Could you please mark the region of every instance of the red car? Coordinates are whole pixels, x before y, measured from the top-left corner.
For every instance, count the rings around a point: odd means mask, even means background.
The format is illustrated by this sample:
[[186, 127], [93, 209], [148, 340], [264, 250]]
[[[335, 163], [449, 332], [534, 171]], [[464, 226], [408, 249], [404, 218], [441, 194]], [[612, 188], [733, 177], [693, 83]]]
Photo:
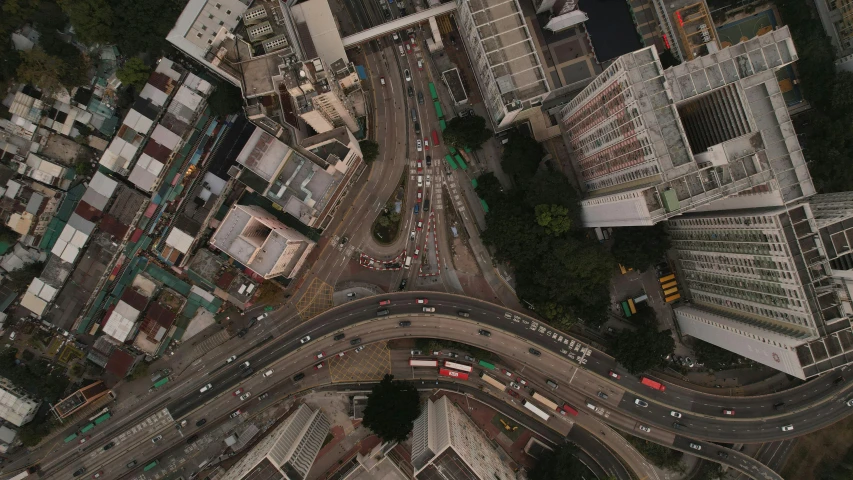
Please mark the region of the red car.
[[417, 172], [419, 173], [423, 171], [422, 164], [422, 163], [419, 159], [416, 164], [417, 166]]
[[509, 377], [511, 377], [514, 375], [511, 372], [505, 369], [501, 369], [502, 372]]
[[240, 388], [233, 393], [234, 396], [238, 396], [244, 392], [243, 388]]
[[411, 45], [407, 43], [406, 45], [406, 49], [407, 53], [411, 53], [412, 52]]
[[79, 439], [79, 444], [82, 444], [88, 441], [91, 437], [92, 436], [88, 435]]
[[391, 304], [391, 300], [383, 300], [379, 302], [379, 305], [382, 306], [390, 305]]
[[608, 373], [609, 376], [617, 380], [621, 378], [621, 375], [612, 370], [611, 369]]
[[428, 299], [424, 298], [417, 298], [416, 301], [416, 303], [421, 304], [426, 304], [428, 303]]
[[325, 352], [318, 352], [315, 356], [316, 359], [320, 359], [325, 357]]
[[423, 145], [424, 150], [428, 151], [429, 149], [429, 140], [424, 138]]
[[725, 415], [733, 416], [735, 415], [735, 411], [732, 409], [723, 409], [722, 412]]
[[323, 368], [323, 362], [321, 362], [317, 364], [313, 367], [317, 370], [319, 370]]
[[519, 394], [516, 391], [509, 389], [508, 388], [507, 393], [511, 396], [517, 398], [519, 398]]
[[423, 194], [422, 190], [419, 189], [417, 192], [417, 198], [419, 201], [422, 200]]
[[105, 473], [103, 472], [105, 471], [101, 470], [97, 472], [95, 472], [92, 476], [92, 478], [95, 479], [99, 478]]
[[517, 381], [522, 385], [527, 385], [527, 382], [523, 379], [521, 377], [517, 377]]

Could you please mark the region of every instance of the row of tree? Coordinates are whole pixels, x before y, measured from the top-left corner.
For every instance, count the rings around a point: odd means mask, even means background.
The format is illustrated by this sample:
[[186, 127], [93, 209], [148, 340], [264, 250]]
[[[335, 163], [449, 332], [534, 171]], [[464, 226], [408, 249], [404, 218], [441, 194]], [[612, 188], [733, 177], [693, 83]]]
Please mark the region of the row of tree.
[[621, 330], [611, 342], [611, 350], [618, 363], [633, 374], [638, 374], [663, 365], [667, 356], [673, 353], [675, 345], [671, 330], [658, 331], [658, 323], [653, 308], [640, 304], [636, 314], [630, 318], [637, 326], [636, 330], [626, 329]]

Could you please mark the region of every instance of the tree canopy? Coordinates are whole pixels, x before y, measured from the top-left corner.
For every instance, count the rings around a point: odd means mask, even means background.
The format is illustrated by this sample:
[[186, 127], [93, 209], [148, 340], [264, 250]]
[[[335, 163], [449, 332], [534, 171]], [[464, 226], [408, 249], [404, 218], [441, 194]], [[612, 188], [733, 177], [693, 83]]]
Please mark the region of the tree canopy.
[[582, 462], [576, 457], [579, 450], [576, 445], [563, 443], [555, 447], [554, 451], [546, 451], [538, 460], [534, 467], [529, 473], [529, 480], [536, 480], [573, 479], [590, 478], [594, 478], [594, 476]]
[[5, 282], [8, 287], [14, 290], [21, 291], [27, 288], [34, 278], [38, 277], [41, 273], [45, 264], [44, 262], [36, 262], [25, 265], [21, 268], [12, 271], [8, 273]]
[[365, 163], [369, 164], [373, 162], [378, 156], [379, 152], [379, 144], [372, 140], [366, 139], [359, 142], [359, 145], [361, 149]]
[[617, 362], [627, 369], [631, 374], [638, 374], [663, 364], [666, 356], [674, 352], [675, 345], [671, 330], [657, 331], [657, 321], [653, 310], [647, 306], [641, 306], [632, 320], [639, 324], [636, 331], [625, 329], [619, 332], [611, 343], [613, 355]]
[[113, 11], [115, 31], [115, 41], [120, 51], [125, 55], [132, 56], [146, 51], [156, 57], [169, 46], [166, 37], [187, 3], [187, 0], [115, 0]]
[[380, 383], [374, 386], [368, 398], [364, 413], [363, 424], [375, 433], [384, 441], [404, 441], [413, 428], [414, 422], [420, 414], [421, 405], [418, 392], [414, 384], [406, 381], [394, 380], [393, 375], [386, 374]]
[[693, 350], [697, 361], [703, 364], [708, 368], [714, 370], [721, 370], [735, 366], [744, 361], [745, 359], [737, 354], [702, 340], [694, 339]]
[[525, 180], [533, 176], [536, 172], [545, 153], [543, 147], [533, 139], [521, 133], [517, 130], [514, 130], [508, 134], [508, 141], [505, 145], [501, 160], [501, 167], [505, 173], [519, 180]]
[[486, 127], [486, 120], [482, 117], [475, 115], [471, 115], [464, 117], [454, 117], [447, 123], [447, 127], [443, 133], [445, 144], [461, 149], [468, 147], [476, 150], [486, 141], [492, 136], [492, 131]]
[[214, 116], [225, 116], [241, 112], [243, 108], [243, 99], [241, 91], [230, 83], [219, 81], [216, 85], [214, 92], [209, 96], [208, 103]]
[[150, 69], [143, 61], [140, 57], [132, 57], [125, 62], [124, 64], [116, 73], [117, 78], [124, 84], [128, 86], [133, 85], [137, 87], [143, 86], [149, 77], [150, 73]]
[[113, 19], [113, 12], [106, 0], [57, 0], [63, 11], [67, 14], [74, 29], [76, 35], [83, 43], [90, 44], [103, 43], [110, 43], [114, 40]]
[[684, 473], [685, 467], [682, 461], [683, 453], [681, 452], [653, 442], [640, 438], [628, 435], [627, 438], [632, 445], [647, 459], [659, 468], [671, 470]]
[[20, 53], [21, 61], [17, 69], [17, 80], [21, 82], [31, 84], [49, 93], [61, 90], [63, 84], [62, 80], [66, 69], [65, 63], [58, 58], [47, 54], [41, 47], [34, 47], [33, 49]]
[[616, 260], [627, 268], [631, 268], [641, 271], [661, 261], [670, 247], [670, 241], [662, 222], [650, 227], [626, 227], [614, 228], [612, 236], [613, 240], [611, 251]]

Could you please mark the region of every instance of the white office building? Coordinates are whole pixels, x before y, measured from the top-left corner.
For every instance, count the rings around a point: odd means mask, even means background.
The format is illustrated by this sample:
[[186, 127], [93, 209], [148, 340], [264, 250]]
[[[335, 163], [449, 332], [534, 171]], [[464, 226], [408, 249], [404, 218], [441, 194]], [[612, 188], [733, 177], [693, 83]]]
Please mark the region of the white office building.
[[6, 378], [0, 377], [0, 417], [15, 426], [19, 427], [31, 421], [37, 412], [41, 403], [40, 401], [23, 391]]

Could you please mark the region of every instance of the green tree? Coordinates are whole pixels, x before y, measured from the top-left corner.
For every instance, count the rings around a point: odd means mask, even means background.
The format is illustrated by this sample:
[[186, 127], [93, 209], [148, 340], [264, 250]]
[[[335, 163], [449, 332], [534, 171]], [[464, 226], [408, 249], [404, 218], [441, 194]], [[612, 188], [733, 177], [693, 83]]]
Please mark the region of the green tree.
[[28, 83], [38, 87], [48, 93], [59, 91], [62, 87], [62, 77], [66, 68], [64, 62], [58, 58], [48, 54], [38, 46], [28, 51], [20, 53], [21, 62], [17, 69], [17, 80], [23, 83]]
[[841, 71], [836, 74], [834, 80], [832, 98], [832, 103], [834, 108], [840, 110], [846, 110], [853, 107], [853, 72], [845, 71]]
[[373, 162], [378, 156], [379, 152], [379, 144], [372, 140], [366, 139], [359, 142], [359, 145], [362, 152], [365, 163], [369, 164]]
[[685, 470], [685, 466], [682, 462], [683, 453], [681, 452], [647, 440], [629, 435], [626, 435], [628, 440], [642, 455], [656, 466], [660, 468], [683, 473]]
[[68, 16], [77, 37], [86, 44], [109, 43], [113, 42], [113, 10], [106, 0], [58, 0], [59, 5]]
[[611, 251], [616, 260], [625, 267], [642, 271], [662, 260], [670, 246], [670, 242], [662, 223], [649, 227], [623, 227], [613, 229], [613, 242]]
[[739, 364], [746, 359], [734, 353], [707, 342], [696, 339], [693, 345], [693, 350], [697, 361], [712, 370], [723, 370]]
[[128, 86], [132, 85], [138, 88], [142, 88], [150, 75], [150, 68], [145, 64], [141, 58], [137, 57], [132, 57], [125, 62], [124, 64], [116, 73], [117, 78], [124, 84]]
[[169, 46], [165, 38], [174, 25], [186, 4], [188, 0], [114, 0], [113, 19], [114, 35], [117, 46], [122, 53], [129, 56], [145, 52], [149, 53], [152, 57], [156, 57]]
[[509, 135], [507, 143], [502, 154], [501, 165], [504, 172], [509, 175], [519, 180], [527, 179], [534, 176], [544, 155], [544, 150], [542, 146], [532, 138], [525, 135], [514, 129]]
[[34, 262], [24, 266], [7, 274], [6, 285], [13, 290], [21, 291], [27, 288], [34, 278], [38, 277], [41, 273], [44, 267], [44, 262]]
[[670, 329], [658, 333], [656, 326], [643, 325], [635, 331], [627, 329], [620, 331], [612, 341], [612, 349], [615, 360], [633, 374], [638, 374], [662, 365], [666, 356], [673, 353], [675, 345]]
[[583, 478], [596, 478], [581, 461], [577, 457], [578, 449], [576, 445], [564, 443], [557, 445], [553, 451], [546, 451], [539, 459], [529, 474], [530, 480], [580, 479]]
[[393, 376], [386, 374], [380, 383], [374, 386], [368, 398], [364, 414], [363, 424], [375, 433], [384, 441], [404, 441], [413, 427], [414, 422], [420, 414], [420, 399], [416, 387], [410, 382], [395, 380]]
[[20, 235], [5, 224], [0, 224], [0, 241], [8, 244], [13, 245], [17, 242], [20, 237]]
[[214, 91], [209, 97], [208, 102], [212, 112], [216, 116], [225, 116], [242, 112], [243, 106], [243, 99], [241, 90], [227, 82], [218, 82]]
[[447, 126], [443, 133], [445, 144], [453, 146], [458, 149], [463, 149], [467, 147], [475, 150], [480, 148], [483, 143], [492, 137], [493, 132], [486, 127], [486, 120], [482, 117], [474, 115], [463, 117], [453, 117], [447, 124]]
[[559, 236], [569, 231], [571, 228], [572, 223], [569, 217], [569, 212], [568, 208], [557, 205], [552, 205], [542, 204], [535, 207], [536, 220], [538, 225], [545, 228], [546, 233], [550, 235]]

